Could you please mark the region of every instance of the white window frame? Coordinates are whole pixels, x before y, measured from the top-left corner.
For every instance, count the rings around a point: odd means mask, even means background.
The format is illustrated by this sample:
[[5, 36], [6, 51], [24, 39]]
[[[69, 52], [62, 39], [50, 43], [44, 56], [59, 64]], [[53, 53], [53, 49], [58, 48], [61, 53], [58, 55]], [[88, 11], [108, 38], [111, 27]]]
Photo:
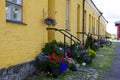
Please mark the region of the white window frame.
[[22, 0], [6, 0], [6, 20], [20, 22], [22, 22]]

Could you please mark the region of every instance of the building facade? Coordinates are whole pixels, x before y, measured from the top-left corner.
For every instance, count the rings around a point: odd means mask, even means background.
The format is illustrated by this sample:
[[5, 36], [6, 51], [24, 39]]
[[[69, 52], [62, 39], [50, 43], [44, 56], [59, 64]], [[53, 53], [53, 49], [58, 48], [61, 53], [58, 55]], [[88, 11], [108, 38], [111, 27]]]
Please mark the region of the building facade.
[[[12, 66], [25, 63], [34, 60], [36, 56], [40, 53], [46, 42], [54, 40], [54, 39], [58, 41], [63, 41], [64, 36], [59, 33], [60, 32], [47, 30], [47, 28], [53, 28], [62, 29], [66, 30], [76, 37], [80, 39], [83, 43], [84, 40], [85, 42], [86, 36], [83, 36], [83, 34], [79, 34], [79, 32], [84, 32], [99, 35], [97, 34], [105, 36], [105, 32], [107, 22], [103, 16], [100, 16], [100, 12], [101, 13], [92, 1], [93, 0], [0, 0], [0, 69], [7, 68], [11, 67]], [[44, 23], [44, 19], [49, 17], [53, 18], [55, 19], [57, 24], [54, 26], [49, 26]], [[67, 40], [68, 44], [70, 41], [68, 38]], [[97, 35], [93, 37], [97, 38]]]

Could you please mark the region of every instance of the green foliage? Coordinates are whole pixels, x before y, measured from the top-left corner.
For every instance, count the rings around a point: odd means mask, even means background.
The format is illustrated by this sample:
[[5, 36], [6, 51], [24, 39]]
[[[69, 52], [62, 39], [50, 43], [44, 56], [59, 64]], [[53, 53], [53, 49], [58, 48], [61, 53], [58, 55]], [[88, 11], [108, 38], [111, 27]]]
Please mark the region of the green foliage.
[[65, 42], [67, 43], [59, 42], [57, 43], [59, 47], [64, 48], [64, 44], [66, 48], [70, 48], [70, 47], [67, 42]]
[[72, 58], [77, 59], [78, 53], [79, 53], [78, 50], [79, 50], [78, 45], [77, 47], [75, 43], [74, 45], [71, 46], [72, 56]]
[[110, 36], [106, 36], [107, 39], [111, 39], [111, 37]]
[[36, 60], [36, 66], [38, 70], [42, 71], [46, 71], [46, 67], [47, 68], [49, 62], [47, 61], [41, 61], [37, 59]]
[[42, 71], [46, 71], [47, 69], [47, 67], [49, 63], [48, 58], [45, 57], [47, 56], [42, 53], [41, 53], [36, 57], [35, 62], [36, 66], [38, 70]]
[[90, 47], [86, 50], [91, 58], [95, 58], [96, 54], [96, 52], [94, 50], [90, 49]]
[[95, 45], [96, 39], [93, 38], [91, 34], [90, 33], [87, 37], [85, 47], [85, 49], [88, 49], [90, 47], [92, 50], [97, 51], [98, 47], [98, 45]]
[[92, 63], [92, 59], [89, 55], [85, 50], [82, 50], [82, 51], [78, 53], [78, 56], [77, 61], [80, 65], [81, 64], [84, 62], [87, 64], [91, 64]]
[[112, 47], [105, 47], [105, 46], [99, 49], [97, 52], [96, 58], [94, 60], [92, 64], [96, 69], [100, 69], [104, 70], [105, 69], [111, 65], [111, 62], [113, 58], [114, 52], [115, 54], [114, 49], [116, 44], [114, 43], [110, 46]]
[[92, 41], [92, 37], [90, 33], [87, 37], [85, 47], [86, 50], [88, 47], [91, 47]]
[[49, 55], [53, 52], [54, 52], [59, 56], [63, 56], [63, 54], [64, 56], [63, 51], [60, 50], [58, 46], [58, 42], [57, 44], [56, 40], [51, 41], [53, 42], [46, 43], [44, 48], [42, 50], [43, 53], [47, 55]]

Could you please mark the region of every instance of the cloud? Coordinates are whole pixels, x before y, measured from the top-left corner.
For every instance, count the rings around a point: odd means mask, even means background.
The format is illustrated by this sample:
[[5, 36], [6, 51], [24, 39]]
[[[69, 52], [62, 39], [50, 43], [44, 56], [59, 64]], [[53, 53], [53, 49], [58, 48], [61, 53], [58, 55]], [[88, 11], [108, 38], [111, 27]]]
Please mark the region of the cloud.
[[120, 4], [120, 0], [93, 0], [93, 1], [96, 5], [98, 8], [98, 10], [99, 8], [101, 12], [102, 11], [104, 16], [108, 18], [120, 18], [120, 9], [119, 11]]
[[120, 0], [93, 0], [94, 4], [95, 3], [99, 10], [103, 12], [103, 16], [106, 18], [109, 23], [108, 22], [107, 29], [106, 29], [109, 33], [116, 34], [117, 32], [117, 28], [116, 30], [115, 23], [116, 21], [120, 21], [120, 9], [119, 11], [120, 5]]

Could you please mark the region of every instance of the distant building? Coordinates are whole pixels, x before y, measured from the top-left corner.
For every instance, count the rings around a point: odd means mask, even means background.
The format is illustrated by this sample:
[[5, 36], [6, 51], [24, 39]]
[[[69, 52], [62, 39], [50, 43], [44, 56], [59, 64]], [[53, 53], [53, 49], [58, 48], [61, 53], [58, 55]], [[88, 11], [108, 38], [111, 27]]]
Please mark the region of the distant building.
[[106, 31], [105, 35], [106, 33], [106, 37], [110, 37], [108, 38], [112, 37], [112, 34], [111, 34]]
[[116, 21], [118, 22], [115, 22], [115, 26], [117, 26], [117, 39], [120, 39], [120, 21]]

